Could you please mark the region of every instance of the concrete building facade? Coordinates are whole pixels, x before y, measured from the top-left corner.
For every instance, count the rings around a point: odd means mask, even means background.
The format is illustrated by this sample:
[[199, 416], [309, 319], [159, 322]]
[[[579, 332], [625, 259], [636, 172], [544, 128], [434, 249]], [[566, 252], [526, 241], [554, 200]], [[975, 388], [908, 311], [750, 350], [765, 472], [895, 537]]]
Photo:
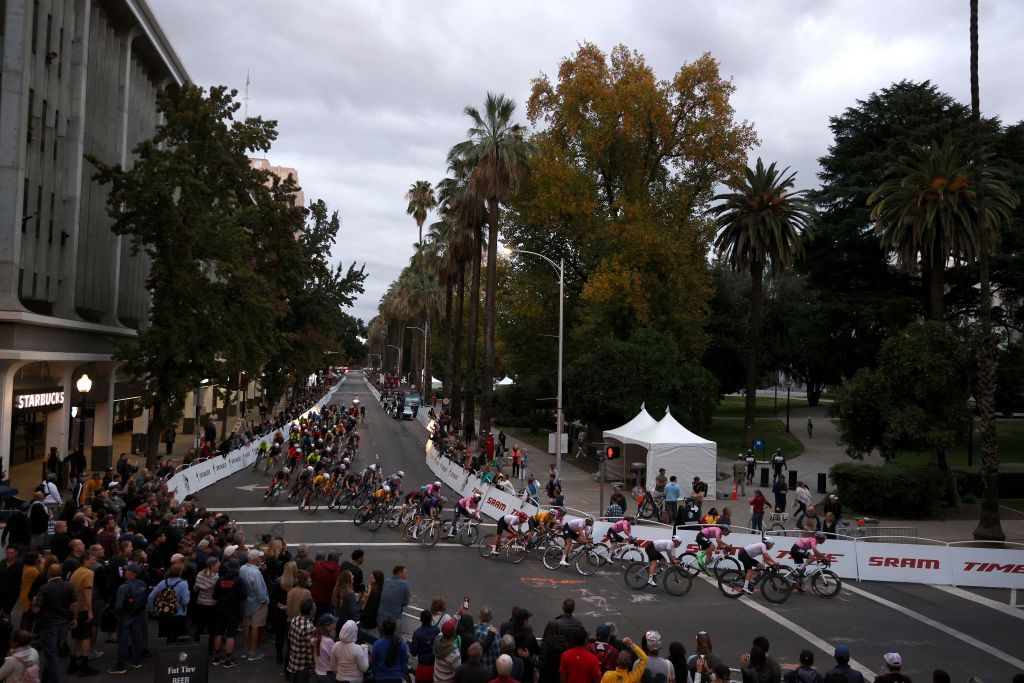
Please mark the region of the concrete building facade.
[[[188, 82], [188, 75], [144, 0], [0, 0], [0, 373], [0, 464], [7, 479], [13, 468], [28, 467], [39, 473], [49, 447], [56, 447], [62, 456], [78, 443], [86, 444], [95, 469], [109, 464], [115, 435], [122, 433], [143, 434], [147, 428], [145, 413], [139, 414], [135, 388], [111, 357], [118, 342], [131, 339], [147, 320], [148, 296], [144, 285], [149, 266], [143, 254], [132, 254], [127, 240], [112, 233], [106, 209], [107, 189], [95, 183], [87, 154], [130, 168], [134, 145], [152, 135], [159, 122], [155, 96], [160, 87]], [[86, 395], [79, 393], [75, 386], [84, 373], [94, 382]]]

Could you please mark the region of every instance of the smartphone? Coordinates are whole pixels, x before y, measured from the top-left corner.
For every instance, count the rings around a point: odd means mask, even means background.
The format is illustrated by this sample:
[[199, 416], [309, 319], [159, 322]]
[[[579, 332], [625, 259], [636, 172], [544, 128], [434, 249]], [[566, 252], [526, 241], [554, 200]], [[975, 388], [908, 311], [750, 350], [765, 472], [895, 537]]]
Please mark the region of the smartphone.
[[469, 600], [468, 596], [465, 596], [462, 604], [462, 608], [465, 610], [469, 610]]

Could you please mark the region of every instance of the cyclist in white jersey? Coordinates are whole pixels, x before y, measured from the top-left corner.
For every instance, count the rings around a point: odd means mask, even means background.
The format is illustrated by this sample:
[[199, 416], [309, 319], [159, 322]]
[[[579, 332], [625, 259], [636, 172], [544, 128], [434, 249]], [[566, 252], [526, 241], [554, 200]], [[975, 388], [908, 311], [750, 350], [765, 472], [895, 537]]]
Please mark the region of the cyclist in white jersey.
[[676, 565], [678, 561], [670, 552], [679, 548], [681, 544], [681, 539], [677, 536], [673, 535], [671, 539], [661, 539], [652, 541], [647, 544], [644, 549], [649, 561], [648, 574], [649, 572], [648, 584], [653, 586], [657, 585], [654, 579], [654, 575], [661, 560], [667, 559]]
[[563, 534], [566, 544], [560, 564], [563, 566], [568, 566], [567, 558], [572, 551], [576, 542], [582, 541], [587, 542], [591, 540], [591, 534], [594, 521], [593, 517], [588, 515], [586, 518], [577, 518], [563, 524]]
[[754, 570], [763, 568], [765, 564], [775, 567], [780, 565], [771, 557], [768, 551], [774, 546], [774, 539], [766, 537], [761, 541], [745, 546], [738, 554], [738, 558], [745, 569], [745, 592], [750, 593], [755, 592], [751, 581]]

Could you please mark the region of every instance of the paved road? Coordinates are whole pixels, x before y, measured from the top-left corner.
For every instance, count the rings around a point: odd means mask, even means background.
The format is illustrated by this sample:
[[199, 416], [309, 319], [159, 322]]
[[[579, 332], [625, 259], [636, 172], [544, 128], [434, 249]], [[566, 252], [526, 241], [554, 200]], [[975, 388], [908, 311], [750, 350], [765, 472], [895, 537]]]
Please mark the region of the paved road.
[[[314, 552], [336, 547], [346, 555], [357, 546], [367, 551], [364, 570], [381, 568], [387, 576], [395, 563], [409, 566], [414, 599], [407, 614], [415, 616], [437, 594], [444, 595], [452, 608], [468, 595], [474, 612], [486, 603], [503, 621], [515, 605], [526, 605], [535, 615], [531, 622], [539, 635], [547, 620], [558, 614], [563, 597], [575, 597], [578, 615], [590, 630], [606, 620], [616, 623], [619, 633], [639, 637], [645, 628], [657, 628], [668, 642], [678, 640], [691, 650], [696, 632], [705, 629], [713, 638], [716, 653], [733, 667], [756, 635], [765, 635], [771, 641], [771, 653], [785, 666], [794, 666], [801, 649], [812, 648], [822, 672], [832, 664], [831, 654], [836, 643], [849, 643], [857, 664], [867, 673], [881, 670], [883, 653], [894, 650], [902, 654], [906, 673], [917, 682], [927, 682], [934, 668], [944, 668], [960, 682], [973, 675], [987, 681], [1005, 681], [1024, 668], [1024, 609], [998, 608], [994, 600], [1007, 601], [1006, 591], [958, 591], [927, 586], [869, 583], [846, 585], [840, 597], [830, 601], [798, 593], [782, 606], [772, 606], [759, 598], [725, 599], [712, 584], [697, 580], [688, 596], [673, 599], [658, 588], [636, 593], [625, 588], [620, 573], [602, 572], [588, 579], [566, 571], [550, 572], [532, 558], [517, 566], [480, 558], [476, 549], [443, 543], [432, 549], [402, 543], [398, 534], [384, 527], [375, 534], [352, 527], [351, 518], [323, 509], [311, 515], [279, 503], [277, 507], [264, 507], [261, 493], [244, 489], [266, 479], [246, 471], [237, 474], [200, 493], [203, 506], [231, 511], [251, 540], [264, 533], [281, 533], [290, 544], [307, 543]], [[347, 402], [357, 395], [368, 407], [357, 464], [378, 460], [387, 472], [404, 469], [410, 487], [434, 479], [423, 460], [425, 432], [418, 422], [397, 422], [382, 414], [357, 372], [352, 375], [333, 400]], [[273, 661], [264, 660], [217, 673], [218, 681], [241, 681], [273, 673]], [[126, 680], [143, 680], [141, 673]]]

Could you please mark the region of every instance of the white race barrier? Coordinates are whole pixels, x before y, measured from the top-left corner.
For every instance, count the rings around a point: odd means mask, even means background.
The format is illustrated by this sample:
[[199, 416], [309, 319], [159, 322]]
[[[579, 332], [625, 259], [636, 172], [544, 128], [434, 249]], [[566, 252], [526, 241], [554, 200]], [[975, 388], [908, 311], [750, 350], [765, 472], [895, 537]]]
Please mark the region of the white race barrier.
[[[874, 543], [868, 540], [833, 540], [825, 541], [820, 550], [832, 560], [831, 568], [843, 579], [1024, 589], [1024, 549], [984, 548], [936, 543], [932, 545], [889, 543]], [[429, 440], [426, 446], [426, 462], [439, 480], [464, 496], [480, 491], [482, 499], [481, 513], [496, 519], [517, 509], [531, 515], [538, 508], [491, 485], [481, 485], [479, 477], [467, 474], [463, 469], [437, 452]], [[659, 524], [638, 524], [633, 527], [633, 535], [645, 541], [671, 537], [671, 527]], [[779, 536], [773, 552], [777, 559], [786, 563], [795, 538]], [[761, 535], [735, 532], [727, 536], [728, 543], [738, 548], [759, 541]], [[684, 539], [682, 551], [697, 551], [695, 530], [680, 530], [676, 533]], [[598, 520], [593, 533], [597, 539], [603, 537], [609, 524]]]
[[[203, 489], [222, 479], [251, 465], [255, 460], [262, 443], [272, 444], [273, 433], [269, 433], [247, 445], [229, 452], [226, 457], [218, 455], [180, 470], [167, 480], [168, 491], [175, 497], [183, 497]], [[283, 427], [281, 431], [285, 431], [302, 419], [306, 418], [313, 412], [319, 412], [325, 407], [330, 399], [345, 382], [345, 376], [330, 390], [311, 408], [300, 415], [298, 419]]]

